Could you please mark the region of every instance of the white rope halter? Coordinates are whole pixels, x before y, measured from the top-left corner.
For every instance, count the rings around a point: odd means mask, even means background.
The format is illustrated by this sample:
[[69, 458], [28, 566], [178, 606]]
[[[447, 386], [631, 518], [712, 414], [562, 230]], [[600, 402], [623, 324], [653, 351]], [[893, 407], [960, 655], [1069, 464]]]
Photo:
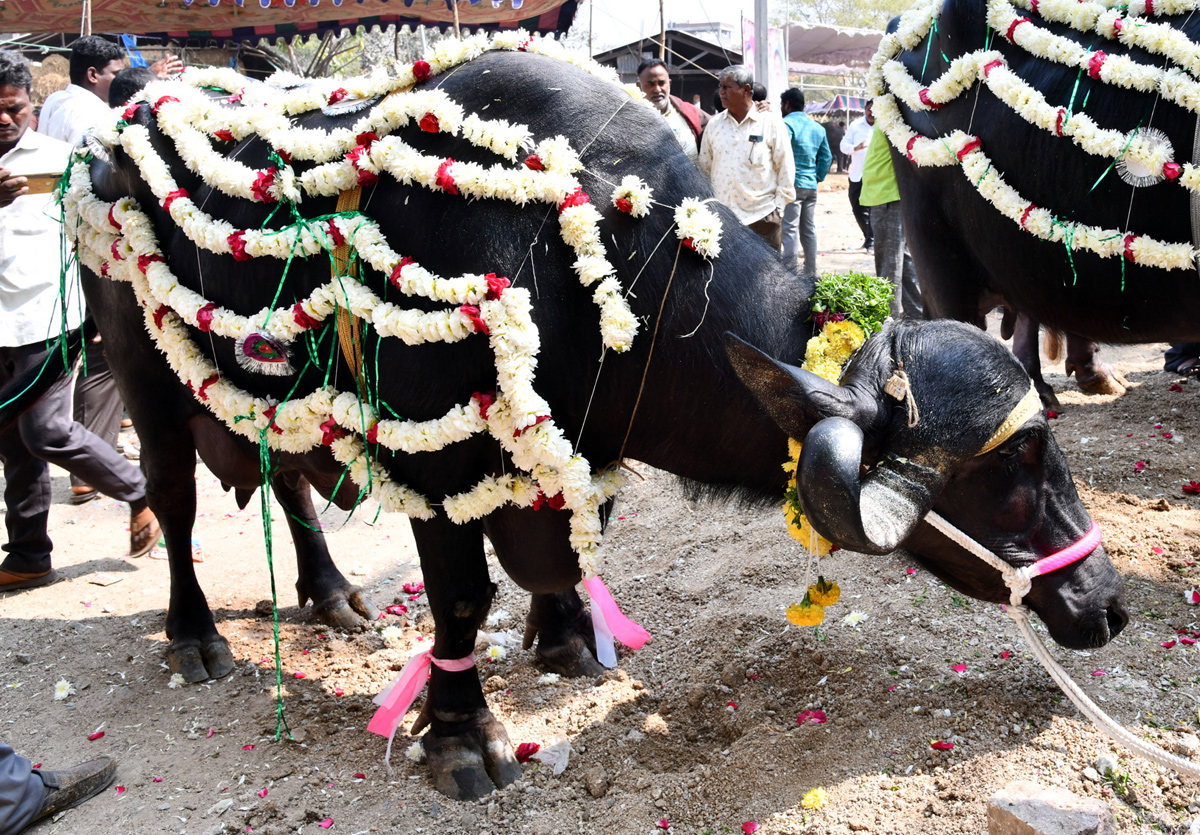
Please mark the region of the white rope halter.
[[[1074, 544], [1029, 566], [1014, 568], [932, 510], [924, 519], [949, 539], [1000, 572], [1010, 591], [1010, 604], [1006, 610], [1035, 656], [1059, 687], [1094, 725], [1116, 742], [1136, 754], [1167, 769], [1200, 778], [1200, 766], [1186, 759], [1169, 753], [1132, 733], [1106, 715], [1102, 709], [1092, 701], [1055, 660], [1032, 628], [1029, 617], [1029, 609], [1021, 602], [1030, 590], [1032, 579], [1087, 557], [1100, 545], [1101, 529], [1093, 522], [1087, 534]], [[983, 451], [990, 451], [1009, 437], [1037, 411], [1029, 411], [1027, 394], [988, 442]], [[1036, 393], [1031, 387], [1031, 393], [1036, 399]]]

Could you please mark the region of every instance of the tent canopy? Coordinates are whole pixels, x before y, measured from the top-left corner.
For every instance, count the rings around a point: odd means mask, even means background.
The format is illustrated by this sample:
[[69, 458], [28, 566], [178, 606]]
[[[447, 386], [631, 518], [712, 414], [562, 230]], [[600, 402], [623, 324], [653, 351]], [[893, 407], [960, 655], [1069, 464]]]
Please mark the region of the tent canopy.
[[[92, 0], [92, 32], [125, 33], [179, 40], [190, 39], [227, 42], [323, 33], [328, 30], [360, 26], [453, 26], [454, 12], [449, 0], [226, 0], [203, 0], [155, 3], [151, 0]], [[525, 29], [547, 33], [565, 33], [573, 21], [578, 0], [458, 0], [460, 25], [472, 29]], [[84, 0], [5, 0], [0, 3], [0, 31], [35, 34], [79, 34]]]
[[839, 94], [827, 102], [817, 102], [806, 105], [805, 112], [812, 114], [831, 113], [837, 111], [864, 111], [868, 99], [860, 97], [844, 95]]
[[787, 26], [787, 37], [789, 61], [822, 66], [841, 65], [863, 68], [868, 65], [882, 38], [884, 32], [815, 23], [794, 23]]

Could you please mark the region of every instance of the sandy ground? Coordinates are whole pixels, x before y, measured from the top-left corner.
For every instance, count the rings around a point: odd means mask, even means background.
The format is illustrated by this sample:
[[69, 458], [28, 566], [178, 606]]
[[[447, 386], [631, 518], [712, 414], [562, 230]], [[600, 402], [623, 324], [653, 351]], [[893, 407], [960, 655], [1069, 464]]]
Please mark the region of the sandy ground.
[[[296, 608], [294, 563], [280, 509], [272, 508], [286, 715], [300, 742], [275, 742], [274, 654], [270, 619], [255, 612], [272, 595], [257, 499], [243, 512], [201, 468], [198, 574], [239, 665], [227, 679], [172, 689], [164, 660], [168, 566], [159, 560], [127, 560], [127, 510], [109, 498], [72, 508], [65, 475], [57, 472], [51, 521], [56, 566], [68, 579], [50, 588], [0, 596], [0, 737], [37, 762], [64, 765], [101, 752], [119, 759], [118, 787], [42, 826], [45, 833], [316, 833], [331, 818], [330, 832], [652, 833], [663, 818], [677, 834], [737, 832], [751, 820], [765, 833], [982, 833], [988, 797], [1013, 779], [1032, 779], [1106, 801], [1123, 833], [1183, 832], [1200, 813], [1200, 780], [1182, 780], [1114, 748], [1083, 721], [1032, 658], [998, 607], [963, 599], [897, 555], [880, 558], [842, 553], [823, 562], [822, 573], [840, 583], [844, 595], [819, 631], [789, 626], [783, 610], [805, 593], [805, 562], [776, 513], [688, 503], [668, 475], [640, 466], [643, 476], [621, 494], [606, 543], [610, 586], [626, 611], [649, 628], [655, 639], [599, 681], [546, 678], [519, 644], [528, 599], [491, 563], [501, 589], [491, 628], [511, 644], [504, 659], [480, 663], [490, 705], [516, 743], [570, 741], [570, 765], [559, 775], [532, 761], [518, 783], [477, 803], [455, 803], [434, 792], [426, 769], [404, 756], [411, 740], [401, 734], [391, 772], [383, 764], [384, 740], [365, 731], [373, 697], [432, 633], [424, 596], [404, 593], [402, 584], [420, 579], [407, 521], [364, 507], [351, 517], [331, 509], [322, 515], [338, 565], [380, 605], [402, 602], [410, 609], [358, 634], [333, 633]], [[1127, 585], [1133, 621], [1113, 644], [1095, 652], [1054, 651], [1075, 679], [1125, 726], [1173, 750], [1186, 751], [1200, 724], [1200, 645], [1161, 645], [1200, 625], [1183, 592], [1200, 584], [1200, 499], [1180, 490], [1196, 473], [1200, 387], [1161, 372], [1161, 344], [1108, 351], [1107, 355], [1137, 386], [1122, 398], [1084, 396], [1056, 365], [1046, 369], [1065, 406], [1053, 428]], [[818, 204], [822, 270], [873, 269], [847, 208], [844, 177], [833, 176]], [[1104, 753], [1117, 764], [1106, 780], [1084, 773]], [[825, 805], [806, 810], [801, 799], [820, 786]], [[798, 715], [823, 710], [828, 723], [797, 725]], [[76, 695], [55, 702], [54, 686], [66, 678]], [[852, 611], [867, 615], [856, 628], [841, 622]], [[932, 751], [932, 740], [953, 742], [953, 751]], [[398, 626], [399, 636], [385, 641], [384, 626]]]

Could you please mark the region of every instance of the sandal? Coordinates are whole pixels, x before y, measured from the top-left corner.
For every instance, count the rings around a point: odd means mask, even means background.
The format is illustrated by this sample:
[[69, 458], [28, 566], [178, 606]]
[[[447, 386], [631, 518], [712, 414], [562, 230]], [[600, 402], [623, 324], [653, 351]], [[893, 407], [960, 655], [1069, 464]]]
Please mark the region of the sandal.
[[81, 505], [91, 501], [99, 497], [100, 495], [99, 491], [94, 488], [85, 486], [72, 486], [72, 495], [69, 501], [73, 505]]
[[150, 552], [157, 543], [161, 532], [161, 528], [155, 517], [151, 513], [149, 522], [141, 527], [135, 527], [134, 521], [135, 517], [131, 513], [130, 532], [131, 536], [129, 557], [136, 558], [144, 556]]
[[1200, 376], [1200, 358], [1196, 357], [1187, 357], [1182, 360], [1174, 370], [1175, 373], [1185, 377], [1196, 377]]

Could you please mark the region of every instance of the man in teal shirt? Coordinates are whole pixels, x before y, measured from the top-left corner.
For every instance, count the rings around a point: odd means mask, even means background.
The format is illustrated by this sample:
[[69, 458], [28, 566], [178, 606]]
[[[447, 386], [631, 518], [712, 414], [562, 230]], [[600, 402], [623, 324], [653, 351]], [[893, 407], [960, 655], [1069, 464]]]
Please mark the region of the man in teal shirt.
[[815, 212], [818, 185], [829, 172], [832, 156], [825, 130], [805, 113], [805, 98], [802, 90], [790, 88], [781, 93], [781, 109], [791, 142], [795, 167], [796, 200], [785, 207], [783, 219], [783, 251], [785, 263], [790, 267], [796, 266], [798, 252], [802, 245], [804, 255], [803, 276], [813, 278], [817, 277], [817, 247], [815, 229]]

